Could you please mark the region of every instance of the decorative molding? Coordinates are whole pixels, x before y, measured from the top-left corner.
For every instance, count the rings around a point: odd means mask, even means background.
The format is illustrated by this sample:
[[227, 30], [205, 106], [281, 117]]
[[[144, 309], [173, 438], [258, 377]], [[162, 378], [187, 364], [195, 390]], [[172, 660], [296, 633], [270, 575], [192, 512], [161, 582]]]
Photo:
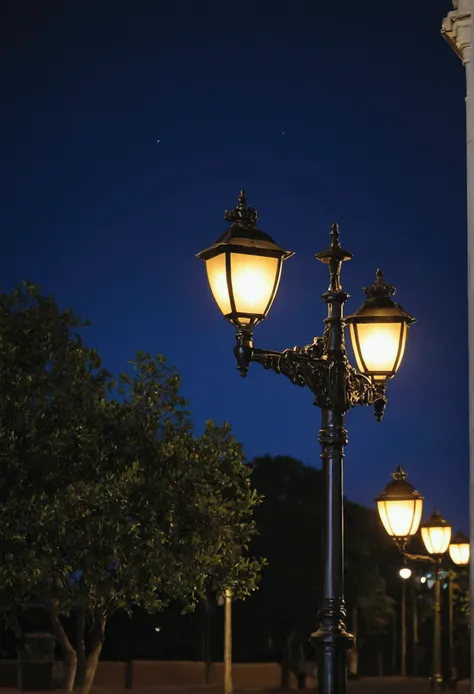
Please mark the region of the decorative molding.
[[465, 65], [471, 61], [472, 49], [472, 17], [470, 0], [453, 0], [454, 10], [448, 13], [442, 23], [441, 33], [455, 52]]

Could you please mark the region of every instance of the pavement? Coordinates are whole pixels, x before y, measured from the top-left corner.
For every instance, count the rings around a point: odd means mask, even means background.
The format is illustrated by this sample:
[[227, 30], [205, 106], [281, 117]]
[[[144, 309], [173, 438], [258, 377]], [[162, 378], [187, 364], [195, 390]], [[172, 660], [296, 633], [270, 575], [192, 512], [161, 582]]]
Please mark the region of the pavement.
[[[352, 692], [356, 694], [379, 694], [417, 694], [429, 694], [430, 690], [430, 684], [428, 679], [418, 678], [384, 677], [380, 678], [362, 678], [362, 679], [348, 682], [348, 694]], [[456, 691], [463, 694], [468, 694], [470, 686], [469, 679], [458, 683]], [[454, 691], [446, 689], [445, 692]]]
[[[430, 694], [430, 687], [428, 679], [414, 678], [385, 677], [381, 678], [365, 678], [354, 681], [349, 681], [347, 687], [347, 694]], [[96, 689], [92, 689], [92, 694], [223, 694], [223, 689], [219, 686], [184, 687], [177, 685], [157, 688], [148, 688], [140, 691], [136, 690], [124, 690], [119, 692]], [[295, 694], [296, 690], [248, 690], [235, 690], [234, 694], [281, 694]], [[459, 682], [456, 691], [460, 694], [469, 694], [469, 681]], [[305, 690], [308, 694], [317, 694], [317, 689], [309, 688]], [[446, 692], [453, 691], [446, 688]]]
[[[382, 678], [365, 678], [349, 681], [347, 687], [347, 694], [429, 694], [430, 690], [428, 679], [414, 678], [384, 677]], [[173, 686], [152, 687], [140, 690], [116, 690], [92, 687], [92, 694], [223, 694], [222, 686], [189, 686], [175, 685]], [[461, 694], [469, 694], [469, 681], [458, 682], [457, 691]], [[15, 688], [6, 688], [0, 687], [0, 694], [18, 694], [19, 690]], [[278, 688], [277, 690], [263, 690], [264, 694], [290, 694], [290, 689], [287, 692]], [[256, 694], [262, 690], [236, 690], [233, 694]], [[313, 688], [307, 688], [308, 694], [318, 691]], [[61, 690], [55, 690], [55, 694], [62, 694]], [[47, 694], [40, 692], [36, 691], [35, 694]], [[296, 691], [291, 690], [292, 694]]]

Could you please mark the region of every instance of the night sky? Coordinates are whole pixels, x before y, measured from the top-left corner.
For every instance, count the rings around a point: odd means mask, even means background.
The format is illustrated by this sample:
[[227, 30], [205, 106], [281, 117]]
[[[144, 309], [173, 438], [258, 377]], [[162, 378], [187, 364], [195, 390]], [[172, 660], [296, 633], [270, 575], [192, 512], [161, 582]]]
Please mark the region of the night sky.
[[451, 8], [449, 0], [364, 0], [247, 0], [33, 1], [12, 0], [4, 5], [0, 31], [2, 106], [0, 138], [2, 147], [0, 281], [5, 291], [27, 278], [92, 322], [86, 342], [99, 349], [108, 368], [118, 374], [139, 349], [163, 354], [179, 368], [198, 432], [208, 418], [231, 423], [248, 456], [287, 454], [319, 467], [319, 414], [309, 393], [254, 364], [245, 380], [239, 377], [233, 357], [234, 331], [220, 315], [210, 294], [203, 265], [194, 256], [224, 232], [223, 210], [234, 207], [240, 187], [246, 190], [250, 204], [259, 210], [261, 228], [296, 255], [285, 264], [280, 289], [267, 321], [256, 329], [255, 346], [277, 349], [306, 344], [321, 332], [326, 309], [319, 296], [327, 287], [327, 270], [313, 256], [327, 245], [331, 222], [339, 221], [343, 246], [355, 254], [343, 269], [343, 286], [351, 294], [347, 314], [363, 303], [362, 286], [372, 283], [377, 266], [397, 289], [397, 300], [419, 320], [410, 330], [404, 362], [388, 389], [389, 402], [383, 423], [378, 425], [370, 408], [355, 409], [347, 416], [346, 491], [348, 498], [370, 505], [400, 462], [426, 500], [425, 517], [436, 505], [455, 526], [468, 532], [468, 414], [464, 68], [440, 35], [441, 20]]

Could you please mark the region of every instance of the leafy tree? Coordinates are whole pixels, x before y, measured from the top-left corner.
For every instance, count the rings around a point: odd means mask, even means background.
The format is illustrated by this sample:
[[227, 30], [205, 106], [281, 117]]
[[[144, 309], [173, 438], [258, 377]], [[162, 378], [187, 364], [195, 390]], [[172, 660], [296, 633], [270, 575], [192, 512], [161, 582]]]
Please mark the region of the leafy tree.
[[[243, 598], [256, 588], [261, 563], [245, 553], [255, 529], [252, 514], [260, 499], [250, 484], [250, 471], [228, 425], [220, 427], [209, 421], [202, 437], [193, 437], [185, 400], [179, 395], [180, 375], [160, 357], [138, 354], [133, 375], [123, 375], [119, 381], [119, 398], [113, 397], [114, 381], [102, 367], [98, 353], [84, 346], [80, 334], [85, 324], [69, 311], [60, 311], [53, 299], [42, 296], [37, 288], [26, 284], [9, 294], [0, 294], [0, 461], [2, 473], [0, 481], [0, 606], [13, 624], [32, 599], [47, 612], [68, 666], [67, 688], [89, 692], [105, 636], [106, 623], [117, 610], [139, 606], [150, 612], [161, 610], [171, 600], [180, 598], [189, 609], [210, 589], [231, 588], [235, 598]], [[71, 617], [75, 623], [75, 638], [66, 626]]]

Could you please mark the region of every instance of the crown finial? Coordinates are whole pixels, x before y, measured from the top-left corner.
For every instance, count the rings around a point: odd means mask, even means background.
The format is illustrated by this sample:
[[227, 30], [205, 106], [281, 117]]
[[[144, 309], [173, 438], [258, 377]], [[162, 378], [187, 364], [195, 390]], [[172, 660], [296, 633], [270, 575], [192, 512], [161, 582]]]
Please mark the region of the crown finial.
[[231, 211], [225, 210], [224, 215], [224, 220], [244, 226], [252, 226], [256, 225], [258, 218], [258, 211], [255, 209], [248, 206], [245, 191], [241, 189], [238, 199], [238, 205], [233, 209]]
[[363, 291], [366, 295], [368, 299], [379, 298], [387, 298], [391, 296], [395, 295], [396, 291], [395, 287], [385, 282], [382, 270], [378, 268], [376, 272], [376, 277], [374, 283], [368, 287], [364, 287]]
[[397, 467], [396, 471], [392, 474], [392, 478], [395, 480], [405, 480], [407, 479], [407, 475], [402, 468], [400, 464]]

